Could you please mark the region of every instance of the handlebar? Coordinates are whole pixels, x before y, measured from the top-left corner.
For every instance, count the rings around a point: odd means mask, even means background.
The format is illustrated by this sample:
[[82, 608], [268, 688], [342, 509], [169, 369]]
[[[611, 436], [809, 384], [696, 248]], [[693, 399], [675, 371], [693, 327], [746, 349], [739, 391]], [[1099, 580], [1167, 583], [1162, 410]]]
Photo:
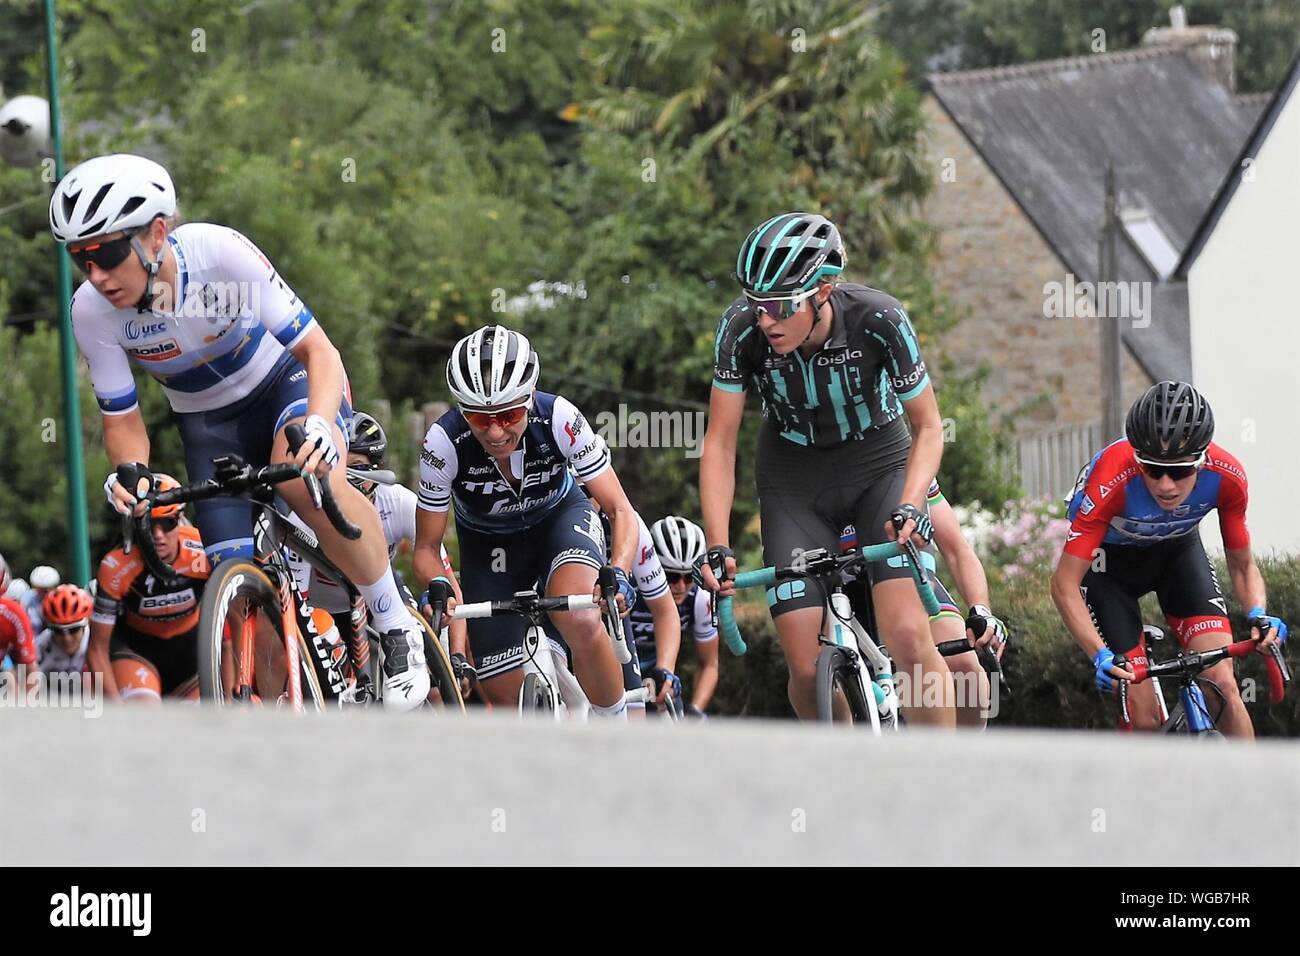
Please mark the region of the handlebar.
[[[1211, 650], [1182, 654], [1170, 660], [1153, 664], [1130, 662], [1123, 656], [1115, 657], [1114, 666], [1130, 668], [1134, 675], [1133, 683], [1140, 683], [1154, 677], [1176, 675], [1192, 679], [1211, 666], [1230, 658], [1241, 658], [1258, 651], [1259, 645], [1255, 640], [1244, 640]], [[1275, 644], [1268, 649], [1269, 653], [1265, 657], [1269, 678], [1269, 703], [1278, 703], [1283, 699], [1290, 680], [1289, 669], [1279, 646]], [[1121, 707], [1126, 706], [1126, 681], [1121, 680]]]
[[[931, 615], [939, 613], [940, 606], [931, 586], [924, 576], [918, 552], [909, 540], [903, 547], [891, 542], [863, 546], [855, 551], [837, 556], [824, 549], [811, 550], [802, 554], [796, 564], [782, 568], [770, 567], [736, 574], [734, 581], [735, 589], [769, 586], [779, 580], [820, 577], [839, 572], [854, 574], [862, 573], [869, 563], [907, 554], [913, 581], [927, 613]], [[735, 621], [731, 597], [717, 599], [718, 626], [729, 649], [738, 657], [748, 650]]]
[[[313, 474], [305, 474], [295, 465], [285, 463], [269, 465], [254, 469], [235, 453], [213, 457], [214, 477], [163, 492], [148, 492], [143, 496], [149, 505], [141, 516], [135, 518], [129, 514], [122, 517], [124, 550], [130, 552], [134, 540], [142, 541], [142, 554], [149, 571], [165, 583], [175, 583], [179, 577], [176, 571], [161, 560], [153, 547], [151, 510], [156, 507], [194, 502], [222, 496], [233, 497], [256, 494], [259, 490], [270, 491], [275, 485], [299, 478], [304, 478], [315, 509], [323, 509], [335, 529], [348, 540], [358, 540], [362, 530], [350, 522], [338, 506], [328, 482], [322, 482]], [[291, 453], [296, 453], [306, 439], [302, 425], [292, 423], [285, 430]], [[131, 464], [118, 466], [118, 479], [126, 486], [138, 478]]]

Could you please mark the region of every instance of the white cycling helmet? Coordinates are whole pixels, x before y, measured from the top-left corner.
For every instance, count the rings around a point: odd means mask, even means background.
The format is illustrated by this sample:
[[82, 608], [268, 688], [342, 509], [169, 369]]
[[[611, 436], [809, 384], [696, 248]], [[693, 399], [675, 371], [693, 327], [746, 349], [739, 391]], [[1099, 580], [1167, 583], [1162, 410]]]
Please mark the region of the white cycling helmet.
[[447, 381], [453, 395], [462, 408], [471, 411], [486, 411], [521, 404], [528, 400], [535, 389], [539, 374], [539, 359], [525, 336], [501, 326], [485, 326], [457, 342], [447, 365]]
[[29, 583], [32, 588], [45, 589], [53, 589], [61, 584], [61, 578], [58, 571], [51, 566], [41, 565], [33, 568], [29, 575]]
[[68, 243], [110, 233], [143, 227], [160, 215], [168, 217], [175, 215], [177, 204], [176, 192], [170, 175], [160, 164], [141, 156], [129, 154], [114, 154], [92, 158], [80, 164], [67, 173], [56, 187], [49, 208], [49, 219], [52, 233], [59, 242]]
[[651, 529], [651, 536], [656, 551], [662, 564], [666, 570], [682, 573], [692, 572], [696, 562], [707, 550], [704, 532], [698, 525], [684, 518], [670, 515], [655, 522]]
[[7, 592], [12, 581], [11, 573], [8, 565], [3, 556], [0, 556], [0, 595], [3, 595]]

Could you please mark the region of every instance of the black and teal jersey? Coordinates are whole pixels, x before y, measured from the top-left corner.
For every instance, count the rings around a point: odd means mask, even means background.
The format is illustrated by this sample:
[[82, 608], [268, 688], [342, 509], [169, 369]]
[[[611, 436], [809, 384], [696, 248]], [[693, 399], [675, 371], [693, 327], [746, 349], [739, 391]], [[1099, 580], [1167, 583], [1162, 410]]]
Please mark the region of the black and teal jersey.
[[897, 419], [903, 412], [902, 403], [919, 395], [930, 382], [912, 323], [898, 301], [884, 292], [857, 284], [843, 283], [834, 287], [829, 300], [834, 316], [831, 336], [810, 358], [798, 351], [778, 356], [760, 329], [757, 314], [742, 295], [725, 312], [716, 334], [714, 387], [731, 392], [746, 391], [754, 381], [764, 404], [764, 413], [786, 439], [802, 445], [831, 446], [861, 435]]

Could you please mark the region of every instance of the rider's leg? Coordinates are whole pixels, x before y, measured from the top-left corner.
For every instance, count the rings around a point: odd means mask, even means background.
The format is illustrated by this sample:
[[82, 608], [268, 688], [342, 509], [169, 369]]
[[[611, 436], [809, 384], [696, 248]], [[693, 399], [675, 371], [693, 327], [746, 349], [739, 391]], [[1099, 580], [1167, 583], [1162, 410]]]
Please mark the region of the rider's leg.
[[487, 679], [480, 678], [478, 686], [485, 700], [493, 706], [511, 709], [517, 707], [525, 671], [522, 666], [518, 665]]
[[162, 697], [161, 682], [156, 668], [150, 663], [142, 658], [125, 656], [117, 656], [112, 659], [111, 664], [122, 701], [135, 705], [160, 706]]
[[953, 703], [953, 687], [951, 674], [945, 660], [938, 652], [931, 637], [928, 618], [910, 576], [906, 578], [879, 579], [872, 588], [873, 603], [881, 635], [895, 664], [895, 677], [904, 714], [909, 724], [933, 726], [946, 729], [954, 728], [956, 719]]
[[[1231, 625], [1223, 611], [1225, 603], [1213, 566], [1196, 531], [1183, 540], [1170, 545], [1163, 576], [1157, 589], [1162, 609], [1182, 646], [1192, 651], [1209, 650], [1225, 646], [1233, 641]], [[1253, 725], [1238, 688], [1233, 661], [1228, 659], [1204, 671], [1202, 678], [1216, 684], [1224, 699], [1223, 709], [1216, 719], [1216, 728], [1226, 736], [1254, 738]], [[1204, 691], [1212, 709], [1216, 700], [1212, 689]]]
[[[432, 684], [424, 658], [422, 635], [401, 596], [389, 562], [387, 544], [377, 511], [365, 496], [346, 480], [346, 467], [340, 461], [325, 477], [342, 513], [362, 531], [359, 540], [350, 541], [334, 528], [324, 510], [316, 511], [304, 482], [285, 482], [276, 491], [316, 534], [323, 552], [352, 580], [369, 607], [371, 620], [384, 648], [384, 706], [400, 710], [419, 706], [428, 696]], [[283, 426], [303, 421], [303, 417], [287, 418], [277, 430], [272, 450], [272, 462], [285, 462], [290, 456]], [[346, 440], [337, 422], [333, 426], [336, 448], [346, 450]]]
[[[545, 591], [548, 596], [594, 593], [599, 568], [605, 564], [605, 540], [585, 495], [575, 487], [538, 530], [544, 537], [544, 554], [550, 561], [545, 578]], [[601, 610], [553, 613], [550, 618], [572, 654], [573, 670], [592, 707], [593, 715], [623, 718], [626, 713], [623, 672], [614, 653]]]
[[[1134, 553], [1148, 549], [1125, 548], [1111, 545], [1099, 558], [1095, 570], [1090, 568], [1081, 582], [1081, 592], [1100, 636], [1114, 655], [1135, 663], [1145, 664], [1148, 660], [1148, 650], [1142, 630], [1142, 618], [1139, 603], [1141, 596], [1154, 588], [1155, 576], [1150, 573], [1151, 556]], [[1124, 724], [1122, 712], [1118, 714], [1119, 729], [1145, 732], [1158, 730], [1162, 722], [1162, 712], [1154, 684], [1148, 681], [1126, 686], [1129, 724]]]
[[[895, 664], [896, 683], [905, 717], [910, 724], [952, 729], [956, 725], [952, 677], [947, 664], [935, 647], [930, 631], [928, 616], [917, 592], [910, 566], [901, 560], [872, 562], [869, 568], [872, 603], [879, 634]], [[874, 544], [893, 539], [886, 530], [890, 515], [901, 500], [904, 470], [901, 465], [872, 482], [853, 505], [859, 544]]]
[[[989, 686], [988, 677], [974, 650], [945, 658], [953, 680], [956, 711], [956, 724], [959, 728], [974, 729], [984, 729], [989, 709]], [[930, 618], [930, 629], [935, 645], [967, 637], [964, 621], [959, 615], [945, 613]]]
[[[572, 653], [574, 673], [597, 714], [623, 713], [624, 707], [624, 682], [622, 670], [616, 659], [600, 610], [576, 612], [557, 612], [550, 617]], [[596, 586], [597, 570], [588, 563], [566, 562], [553, 569], [547, 583], [547, 594], [552, 596], [568, 594], [591, 594]]]
[[[817, 720], [816, 675], [816, 661], [821, 646], [818, 640], [823, 612], [822, 606], [805, 607], [786, 610], [774, 617], [774, 625], [783, 650], [789, 673], [787, 691], [791, 705], [800, 720]], [[848, 704], [839, 697], [835, 702], [835, 719], [849, 720]]]

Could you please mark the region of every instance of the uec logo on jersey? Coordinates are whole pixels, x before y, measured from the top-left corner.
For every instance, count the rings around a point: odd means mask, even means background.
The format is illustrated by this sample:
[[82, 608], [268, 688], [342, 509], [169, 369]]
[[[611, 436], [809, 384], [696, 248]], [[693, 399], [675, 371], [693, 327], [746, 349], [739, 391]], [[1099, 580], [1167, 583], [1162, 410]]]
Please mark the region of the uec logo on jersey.
[[142, 324], [135, 320], [128, 320], [125, 324], [125, 335], [128, 340], [133, 341], [165, 331], [167, 327], [166, 323]]

